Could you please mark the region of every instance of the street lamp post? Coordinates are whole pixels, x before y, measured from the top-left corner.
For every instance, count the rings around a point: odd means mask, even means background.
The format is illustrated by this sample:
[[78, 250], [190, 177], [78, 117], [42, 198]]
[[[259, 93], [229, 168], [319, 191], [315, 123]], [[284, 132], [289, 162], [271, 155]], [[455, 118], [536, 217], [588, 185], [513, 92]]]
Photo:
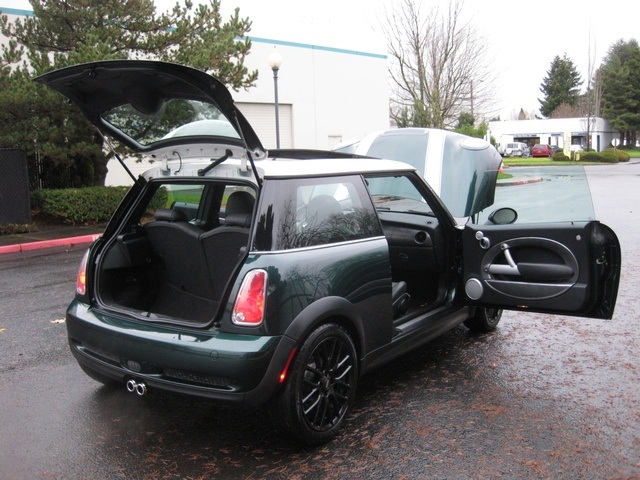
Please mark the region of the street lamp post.
[[276, 145], [277, 149], [280, 149], [280, 142], [279, 119], [278, 87], [278, 72], [282, 62], [282, 57], [275, 46], [273, 50], [269, 57], [268, 62], [273, 72], [274, 84], [275, 110], [276, 134]]

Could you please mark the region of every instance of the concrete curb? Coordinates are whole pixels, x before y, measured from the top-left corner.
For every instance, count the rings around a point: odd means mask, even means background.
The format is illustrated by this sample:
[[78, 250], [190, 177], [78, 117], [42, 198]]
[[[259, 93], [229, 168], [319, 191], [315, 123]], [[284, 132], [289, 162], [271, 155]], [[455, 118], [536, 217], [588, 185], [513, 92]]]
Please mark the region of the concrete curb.
[[5, 246], [0, 246], [0, 254], [15, 253], [20, 253], [56, 247], [63, 246], [72, 246], [81, 244], [92, 243], [103, 235], [101, 234], [90, 234], [88, 235], [39, 241]]
[[500, 187], [505, 186], [511, 186], [528, 184], [533, 183], [537, 183], [542, 181], [542, 178], [533, 178], [529, 179], [513, 181], [503, 181], [497, 182], [496, 186]]

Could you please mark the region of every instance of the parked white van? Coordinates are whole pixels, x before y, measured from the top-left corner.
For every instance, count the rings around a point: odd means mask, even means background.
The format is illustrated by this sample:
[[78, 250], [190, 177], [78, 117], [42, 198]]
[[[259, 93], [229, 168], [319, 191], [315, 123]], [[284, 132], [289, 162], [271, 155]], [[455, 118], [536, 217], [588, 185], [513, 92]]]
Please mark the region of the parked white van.
[[503, 148], [502, 145], [499, 149], [499, 152], [502, 156], [507, 157], [530, 157], [530, 150], [527, 144], [522, 142], [513, 142], [511, 143], [507, 143]]

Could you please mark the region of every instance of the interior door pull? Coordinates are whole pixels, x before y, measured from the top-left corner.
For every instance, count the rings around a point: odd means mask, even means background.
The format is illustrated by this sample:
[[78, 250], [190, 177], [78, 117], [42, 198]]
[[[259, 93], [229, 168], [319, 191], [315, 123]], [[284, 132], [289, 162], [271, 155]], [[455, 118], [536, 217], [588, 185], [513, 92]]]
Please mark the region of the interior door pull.
[[511, 255], [508, 245], [505, 244], [501, 246], [507, 264], [492, 264], [488, 266], [488, 273], [495, 275], [503, 275], [520, 276], [523, 280], [552, 281], [559, 281], [571, 278], [574, 274], [573, 269], [569, 266], [564, 264], [548, 263], [522, 263], [516, 264]]

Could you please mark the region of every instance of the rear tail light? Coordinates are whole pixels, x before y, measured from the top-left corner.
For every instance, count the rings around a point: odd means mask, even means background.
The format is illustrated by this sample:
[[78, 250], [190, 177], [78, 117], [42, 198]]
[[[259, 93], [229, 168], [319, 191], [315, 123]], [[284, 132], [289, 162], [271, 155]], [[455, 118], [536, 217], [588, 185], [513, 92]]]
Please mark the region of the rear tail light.
[[258, 326], [263, 323], [266, 299], [266, 293], [267, 273], [265, 270], [257, 269], [247, 273], [242, 283], [235, 302], [232, 314], [232, 320], [234, 324], [244, 326]]
[[86, 270], [89, 252], [89, 250], [87, 250], [84, 255], [80, 265], [77, 273], [76, 284], [76, 293], [81, 296], [84, 296], [86, 293], [86, 276], [87, 278]]

